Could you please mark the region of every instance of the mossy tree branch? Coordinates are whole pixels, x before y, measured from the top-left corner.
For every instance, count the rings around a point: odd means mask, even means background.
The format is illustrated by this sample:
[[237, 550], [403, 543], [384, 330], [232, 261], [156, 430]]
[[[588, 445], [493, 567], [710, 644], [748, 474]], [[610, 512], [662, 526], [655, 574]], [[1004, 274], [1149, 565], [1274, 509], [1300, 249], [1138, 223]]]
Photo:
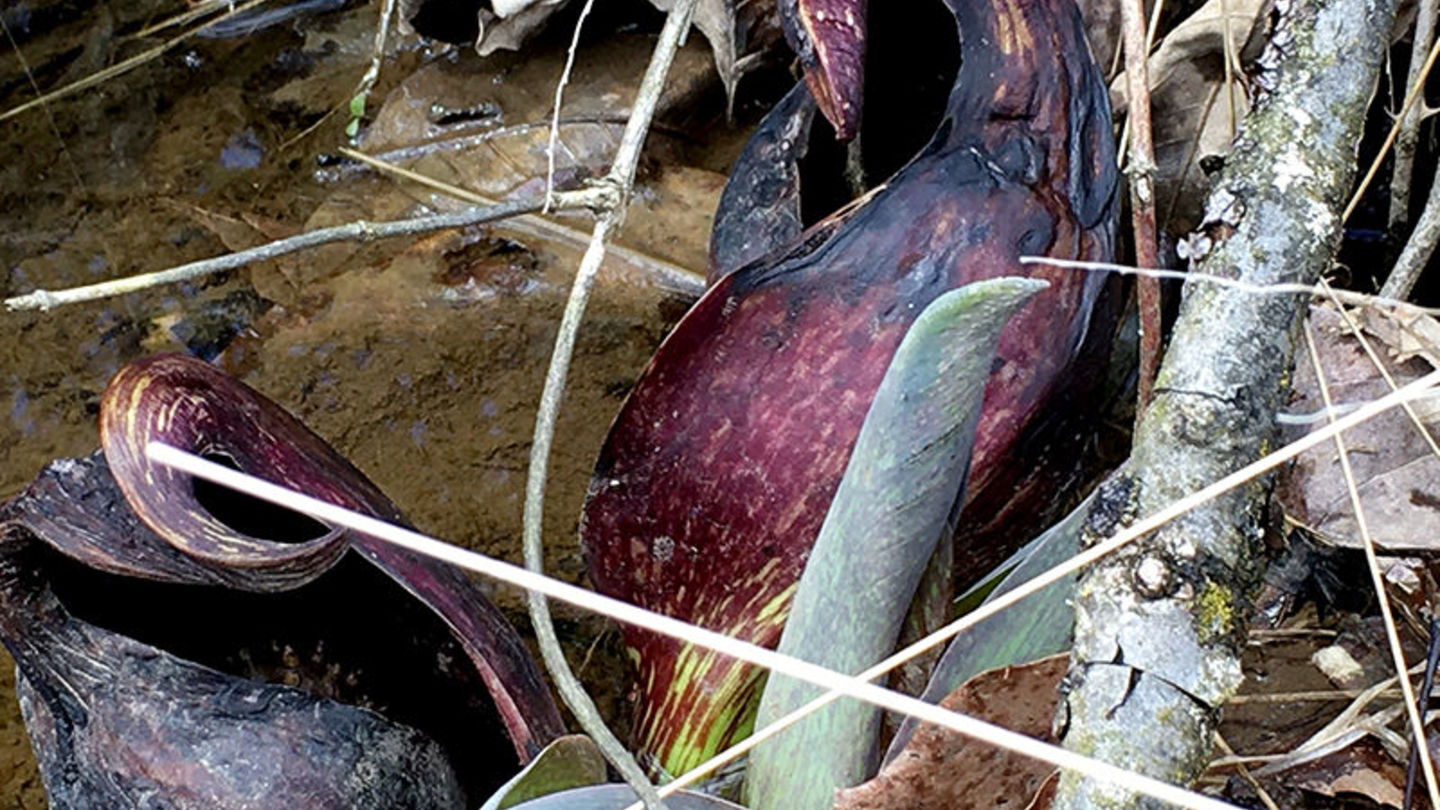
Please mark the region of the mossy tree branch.
[[[1241, 683], [1240, 654], [1247, 597], [1264, 569], [1261, 542], [1269, 491], [1268, 481], [1256, 480], [1189, 513], [1085, 574], [1077, 594], [1072, 684], [1065, 699], [1067, 748], [1183, 785], [1197, 778], [1209, 760], [1218, 709]], [[1379, 70], [1395, 8], [1393, 0], [1278, 0], [1278, 24], [1264, 57], [1260, 96], [1208, 201], [1205, 222], [1191, 239], [1196, 271], [1260, 285], [1283, 283], [1313, 284], [1334, 257], [1340, 239], [1341, 213], [1354, 178], [1356, 144]], [[1104, 485], [1087, 520], [1091, 542], [1257, 459], [1274, 439], [1307, 296], [1256, 296], [1240, 288], [1192, 283], [1187, 291], [1151, 405], [1138, 425], [1130, 463]], [[1055, 808], [1130, 807], [1142, 802], [1138, 796], [1068, 773], [1062, 777]]]

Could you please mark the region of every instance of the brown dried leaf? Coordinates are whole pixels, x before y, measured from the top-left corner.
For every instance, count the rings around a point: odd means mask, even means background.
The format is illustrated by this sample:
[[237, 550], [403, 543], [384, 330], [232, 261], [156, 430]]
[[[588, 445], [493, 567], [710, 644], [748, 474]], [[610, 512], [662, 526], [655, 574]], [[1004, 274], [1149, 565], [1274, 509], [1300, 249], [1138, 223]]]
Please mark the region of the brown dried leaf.
[[484, 57], [498, 50], [518, 50], [529, 36], [543, 25], [568, 0], [492, 0], [492, 10], [479, 9], [480, 31], [475, 48]]
[[[1149, 61], [1153, 135], [1155, 148], [1158, 225], [1173, 234], [1185, 234], [1199, 225], [1209, 180], [1201, 162], [1228, 154], [1238, 120], [1243, 117], [1250, 104], [1237, 58], [1265, 0], [1210, 0], [1167, 35]], [[1231, 47], [1233, 104], [1227, 92], [1224, 57], [1227, 16]], [[1111, 87], [1117, 113], [1126, 108], [1124, 76], [1120, 76]]]
[[1343, 794], [1357, 794], [1368, 798], [1379, 804], [1395, 807], [1402, 807], [1405, 769], [1393, 760], [1373, 738], [1366, 738], [1347, 748], [1297, 766], [1277, 776], [1281, 784], [1338, 799]]
[[[838, 791], [834, 810], [956, 810], [1023, 806], [1036, 795], [1053, 769], [1047, 765], [927, 724], [918, 729], [907, 746], [875, 778], [856, 787]], [[1068, 656], [1060, 655], [1023, 665], [992, 670], [976, 675], [941, 702], [943, 706], [1049, 742], [1058, 686], [1068, 668]]]
[[[780, 38], [779, 22], [774, 0], [699, 0], [691, 23], [702, 32], [710, 44], [713, 54], [715, 68], [726, 90], [727, 97], [733, 105], [736, 85], [751, 63], [746, 57], [760, 52], [777, 43]], [[653, 6], [667, 12], [673, 7], [675, 0], [650, 0]]]
[[1433, 367], [1440, 368], [1440, 321], [1422, 313], [1404, 313], [1387, 309], [1370, 308], [1360, 312], [1360, 321], [1365, 331], [1381, 340], [1389, 350], [1390, 357], [1398, 363], [1402, 363], [1419, 356]]
[[[1402, 409], [1392, 409], [1344, 434], [1370, 531], [1378, 545], [1391, 550], [1419, 551], [1440, 549], [1440, 464]], [[1278, 495], [1290, 514], [1341, 546], [1358, 547], [1360, 540], [1349, 496], [1334, 444], [1326, 442], [1300, 456], [1281, 482]], [[1340, 408], [1373, 400], [1391, 390], [1356, 340], [1349, 335], [1338, 312], [1317, 306], [1311, 310], [1311, 322], [1333, 401]], [[1291, 415], [1302, 419], [1307, 415], [1323, 421], [1323, 405], [1311, 363], [1303, 357], [1297, 364]], [[1400, 363], [1382, 357], [1397, 384], [1403, 385], [1430, 370], [1419, 358]], [[1412, 407], [1433, 435], [1440, 427], [1440, 412], [1430, 400], [1413, 401]]]
[[[711, 46], [716, 70], [725, 86], [728, 96], [733, 98], [735, 82], [739, 79], [735, 68], [740, 46], [737, 40], [737, 20], [733, 0], [699, 0], [693, 15], [692, 24], [701, 30]], [[673, 7], [676, 0], [651, 0], [653, 6], [668, 13]]]
[[[699, 0], [691, 23], [701, 31], [711, 46], [715, 68], [725, 86], [728, 97], [733, 100], [736, 84], [745, 71], [744, 56], [778, 41], [778, 26], [773, 0], [741, 3], [743, 10], [737, 8], [736, 0]], [[491, 9], [479, 9], [480, 33], [476, 47], [482, 56], [501, 50], [518, 50], [529, 36], [545, 24], [554, 13], [564, 6], [567, 0], [491, 0]], [[667, 12], [674, 6], [674, 0], [650, 0], [657, 9]]]

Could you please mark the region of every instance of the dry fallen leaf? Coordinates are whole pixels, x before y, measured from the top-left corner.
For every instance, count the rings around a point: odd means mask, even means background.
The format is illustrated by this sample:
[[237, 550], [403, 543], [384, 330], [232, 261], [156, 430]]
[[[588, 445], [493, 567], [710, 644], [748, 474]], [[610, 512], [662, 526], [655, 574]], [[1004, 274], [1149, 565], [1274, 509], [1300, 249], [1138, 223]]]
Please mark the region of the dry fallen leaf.
[[1368, 308], [1360, 312], [1360, 320], [1366, 332], [1380, 339], [1389, 350], [1390, 356], [1398, 363], [1402, 363], [1419, 356], [1433, 367], [1440, 368], [1440, 321], [1422, 313], [1404, 313], [1388, 309]]
[[[970, 808], [1019, 808], [1030, 802], [1054, 768], [931, 725], [918, 728], [908, 745], [873, 779], [855, 787], [838, 791], [834, 810], [966, 810]], [[1052, 741], [1051, 726], [1055, 711], [1058, 685], [1068, 669], [1068, 656], [1062, 655], [1023, 665], [992, 670], [974, 676], [940, 703], [945, 707], [1039, 739]]]
[[1403, 801], [1404, 767], [1394, 761], [1374, 738], [1366, 738], [1347, 748], [1307, 762], [1274, 776], [1280, 784], [1338, 799], [1342, 794], [1358, 794], [1380, 804], [1399, 808]]
[[[1158, 226], [1178, 236], [1198, 226], [1210, 178], [1205, 169], [1214, 160], [1229, 153], [1237, 122], [1248, 111], [1250, 104], [1238, 58], [1265, 0], [1210, 0], [1167, 35], [1149, 61], [1153, 135], [1155, 148]], [[1121, 75], [1112, 86], [1112, 98], [1118, 114], [1125, 109], [1125, 79]], [[1227, 87], [1225, 67], [1225, 34], [1228, 20], [1232, 81]]]
[[[711, 46], [715, 68], [723, 83], [729, 100], [733, 104], [737, 84], [754, 60], [750, 58], [779, 43], [781, 38], [775, 0], [700, 0], [693, 15], [693, 25], [701, 31]], [[674, 6], [674, 0], [650, 0], [656, 8], [667, 12]]]
[[[1345, 438], [1369, 528], [1378, 546], [1398, 552], [1440, 549], [1440, 463], [1402, 409], [1395, 408], [1346, 432]], [[1334, 443], [1326, 442], [1300, 456], [1281, 481], [1278, 494], [1289, 514], [1338, 545], [1356, 547], [1361, 543], [1349, 495]], [[1348, 334], [1340, 315], [1330, 308], [1316, 307], [1311, 309], [1311, 322], [1332, 398], [1339, 411], [1380, 397], [1391, 390], [1356, 340]], [[1302, 356], [1296, 366], [1293, 400], [1288, 409], [1295, 430], [1305, 431], [1324, 422], [1323, 404], [1311, 363]], [[1396, 383], [1402, 385], [1430, 370], [1417, 356], [1437, 351], [1434, 347], [1408, 352], [1414, 358], [1402, 363], [1390, 359], [1382, 343], [1372, 340]], [[1417, 400], [1410, 405], [1433, 435], [1440, 429], [1440, 412], [1431, 400]]]
[[483, 57], [498, 50], [518, 50], [529, 36], [545, 24], [552, 15], [565, 4], [568, 0], [492, 0], [492, 10], [481, 9], [479, 13], [480, 29], [475, 48]]
[[[474, 47], [481, 56], [488, 56], [498, 51], [517, 51], [559, 11], [567, 4], [569, 0], [467, 0], [403, 0], [400, 16], [423, 35], [454, 42], [473, 37]], [[715, 68], [732, 103], [738, 81], [756, 61], [755, 57], [779, 44], [782, 38], [774, 0], [699, 0], [691, 22], [710, 43]], [[650, 0], [657, 9], [667, 12], [674, 6], [674, 0]]]

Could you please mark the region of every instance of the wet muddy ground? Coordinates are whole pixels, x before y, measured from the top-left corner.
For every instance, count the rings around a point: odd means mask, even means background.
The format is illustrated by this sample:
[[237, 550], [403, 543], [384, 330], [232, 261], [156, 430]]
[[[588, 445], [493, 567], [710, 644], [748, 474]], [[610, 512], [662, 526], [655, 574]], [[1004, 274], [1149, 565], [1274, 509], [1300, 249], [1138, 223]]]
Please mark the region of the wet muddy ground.
[[[519, 559], [520, 517], [533, 416], [558, 319], [591, 218], [572, 216], [524, 220], [383, 243], [333, 245], [209, 279], [46, 312], [0, 313], [0, 498], [15, 494], [51, 459], [88, 453], [95, 447], [98, 394], [120, 364], [155, 351], [186, 351], [211, 358], [290, 409], [372, 477], [424, 531], [508, 559]], [[366, 5], [294, 20], [237, 39], [196, 39], [99, 86], [0, 123], [0, 295], [9, 296], [148, 272], [354, 218], [389, 219], [465, 205], [411, 181], [397, 181], [328, 159], [346, 142], [344, 107], [367, 64], [377, 8]], [[684, 270], [703, 273], [708, 226], [729, 164], [766, 98], [751, 91], [730, 124], [706, 46], [697, 35], [680, 54], [626, 225], [593, 297], [558, 429], [545, 526], [549, 571], [578, 581], [583, 571], [574, 529], [589, 471], [612, 415], [664, 333], [690, 302]], [[413, 36], [395, 37], [356, 148], [396, 156], [409, 168], [494, 198], [536, 194], [544, 165], [544, 126], [571, 25], [563, 16], [525, 52], [481, 58], [469, 49], [431, 49]], [[591, 24], [563, 110], [558, 180], [571, 183], [604, 172], [661, 17], [638, 2]], [[52, 89], [154, 46], [175, 30], [135, 37], [147, 25], [182, 10], [181, 3], [154, 0], [123, 9], [94, 6], [70, 19], [42, 2], [27, 15], [3, 12], [36, 85]], [[617, 635], [598, 621], [562, 610], [558, 618], [573, 655], [613, 716], [623, 719], [626, 676]], [[43, 808], [44, 797], [14, 701], [12, 664], [0, 662], [0, 805]], [[0, 112], [33, 98], [30, 80], [8, 47], [0, 80]], [[494, 598], [524, 626], [517, 595], [501, 590]]]

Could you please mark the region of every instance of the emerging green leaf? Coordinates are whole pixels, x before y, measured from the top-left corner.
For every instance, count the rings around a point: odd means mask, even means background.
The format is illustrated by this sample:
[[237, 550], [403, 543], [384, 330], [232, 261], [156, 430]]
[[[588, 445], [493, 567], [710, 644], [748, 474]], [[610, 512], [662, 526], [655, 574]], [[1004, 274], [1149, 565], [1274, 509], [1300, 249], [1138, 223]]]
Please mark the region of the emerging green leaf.
[[[1026, 302], [1047, 284], [1033, 279], [1003, 278], [973, 283], [941, 295], [924, 310], [904, 338], [877, 391], [800, 582], [778, 650], [844, 672], [859, 672], [881, 659], [892, 650], [923, 570], [961, 499], [978, 417], [1001, 329]], [[835, 788], [856, 784], [874, 770], [880, 712], [875, 707], [847, 700], [829, 707], [752, 752], [746, 795], [755, 810], [824, 810], [831, 806]], [[771, 676], [762, 697], [757, 722], [762, 726], [816, 697], [820, 690], [787, 677]]]

